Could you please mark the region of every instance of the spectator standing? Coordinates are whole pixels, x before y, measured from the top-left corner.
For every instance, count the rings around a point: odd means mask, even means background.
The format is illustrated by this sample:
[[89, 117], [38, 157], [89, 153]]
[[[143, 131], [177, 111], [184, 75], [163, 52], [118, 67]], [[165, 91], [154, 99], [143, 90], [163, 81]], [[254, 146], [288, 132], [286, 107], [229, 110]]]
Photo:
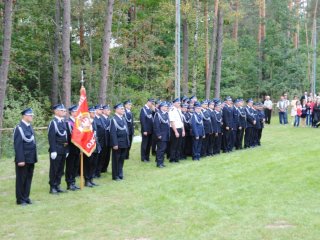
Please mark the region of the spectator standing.
[[265, 99], [264, 104], [265, 120], [266, 120], [265, 122], [266, 124], [270, 124], [271, 120], [272, 108], [273, 103], [272, 102], [270, 99], [270, 96], [266, 96]]
[[281, 95], [280, 99], [277, 104], [277, 107], [279, 111], [279, 120], [280, 124], [285, 124], [285, 118], [284, 116], [286, 112], [286, 102], [283, 95], [282, 97]]

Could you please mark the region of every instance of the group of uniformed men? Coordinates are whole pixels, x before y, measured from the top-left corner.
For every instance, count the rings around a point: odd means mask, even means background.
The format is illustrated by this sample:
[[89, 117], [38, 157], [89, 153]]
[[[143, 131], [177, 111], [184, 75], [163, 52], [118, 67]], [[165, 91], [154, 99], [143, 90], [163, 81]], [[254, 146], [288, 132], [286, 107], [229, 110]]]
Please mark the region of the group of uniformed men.
[[[165, 154], [171, 163], [176, 163], [188, 156], [192, 156], [192, 160], [199, 161], [201, 157], [212, 156], [221, 152], [231, 152], [234, 148], [242, 150], [244, 138], [244, 148], [259, 146], [264, 122], [263, 104], [259, 103], [254, 104], [252, 99], [247, 99], [247, 107], [243, 106], [243, 99], [237, 99], [233, 102], [231, 97], [227, 97], [223, 103], [220, 99], [206, 100], [198, 103], [196, 96], [189, 98], [185, 97], [176, 99], [171, 102], [163, 101], [156, 101], [150, 97], [140, 113], [141, 133], [142, 137], [141, 150], [141, 161], [149, 163], [151, 150], [156, 154], [156, 166], [160, 168], [165, 167], [164, 162]], [[98, 105], [88, 108], [96, 141], [96, 149], [90, 157], [84, 156], [84, 175], [86, 187], [98, 186], [92, 179], [101, 177], [101, 173], [107, 172], [109, 166], [110, 156], [112, 151], [112, 179], [116, 181], [124, 180], [123, 171], [124, 160], [128, 159], [134, 134], [134, 119], [131, 111], [132, 102], [128, 100], [114, 106], [114, 115], [111, 119], [111, 109], [109, 105]], [[69, 117], [66, 121], [66, 107], [62, 104], [58, 104], [52, 107], [54, 117], [48, 128], [49, 152], [50, 158], [49, 181], [51, 195], [67, 192], [60, 187], [62, 178], [64, 174], [68, 190], [74, 191], [80, 189], [76, 184], [76, 178], [79, 174], [80, 150], [71, 141], [71, 137], [77, 112], [77, 105], [71, 106], [69, 110]], [[21, 112], [22, 118], [14, 132], [14, 142], [16, 169], [16, 204], [26, 205], [33, 203], [29, 198], [34, 166], [37, 161], [37, 153], [35, 135], [31, 125], [34, 113], [30, 107]]]

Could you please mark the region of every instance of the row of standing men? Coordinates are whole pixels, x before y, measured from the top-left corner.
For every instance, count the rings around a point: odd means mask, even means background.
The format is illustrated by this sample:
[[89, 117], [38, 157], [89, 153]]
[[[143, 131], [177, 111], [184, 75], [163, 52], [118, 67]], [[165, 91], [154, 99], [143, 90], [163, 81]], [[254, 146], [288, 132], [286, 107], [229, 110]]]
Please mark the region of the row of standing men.
[[[262, 104], [253, 104], [252, 98], [247, 100], [247, 106], [243, 108], [243, 99], [236, 99], [233, 104], [231, 97], [227, 97], [223, 103], [216, 99], [199, 103], [194, 96], [190, 98], [178, 98], [171, 102], [162, 101], [157, 103], [154, 99], [150, 98], [140, 112], [141, 133], [142, 137], [141, 150], [141, 161], [149, 163], [151, 149], [155, 152], [157, 167], [163, 168], [165, 153], [172, 163], [176, 163], [188, 156], [192, 156], [193, 160], [200, 160], [200, 157], [212, 156], [221, 152], [231, 152], [233, 148], [242, 149], [244, 137], [244, 148], [259, 146], [264, 120]], [[132, 104], [130, 100], [114, 105], [114, 115], [111, 119], [111, 109], [109, 105], [98, 105], [89, 109], [96, 140], [96, 149], [90, 157], [84, 157], [84, 175], [86, 187], [98, 186], [92, 179], [101, 177], [101, 173], [107, 172], [110, 160], [112, 157], [112, 179], [116, 181], [124, 180], [123, 171], [124, 160], [128, 159], [134, 134], [134, 120], [131, 110]], [[54, 117], [48, 126], [48, 134], [50, 163], [49, 176], [50, 194], [57, 194], [67, 192], [60, 187], [61, 180], [64, 174], [68, 190], [74, 191], [80, 188], [76, 184], [76, 178], [79, 174], [79, 159], [80, 151], [71, 141], [71, 137], [77, 112], [77, 105], [69, 107], [70, 117], [65, 121], [66, 109], [62, 103], [53, 106]], [[37, 156], [35, 136], [31, 125], [33, 112], [30, 107], [21, 112], [23, 118], [14, 130], [14, 141], [16, 169], [16, 192], [17, 204], [25, 205], [31, 203], [29, 196], [33, 174], [34, 165], [37, 161]]]

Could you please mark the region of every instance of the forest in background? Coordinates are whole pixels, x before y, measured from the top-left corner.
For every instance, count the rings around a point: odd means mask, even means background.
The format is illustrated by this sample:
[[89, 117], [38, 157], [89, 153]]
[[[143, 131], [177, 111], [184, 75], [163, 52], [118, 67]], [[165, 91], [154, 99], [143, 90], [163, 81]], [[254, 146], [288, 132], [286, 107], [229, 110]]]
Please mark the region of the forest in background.
[[[3, 100], [3, 127], [14, 127], [23, 107], [32, 106], [36, 112], [35, 125], [44, 126], [50, 117], [50, 108], [54, 103], [62, 102], [68, 105], [78, 103], [81, 75], [83, 69], [89, 104], [106, 103], [112, 104], [130, 98], [136, 106], [142, 105], [148, 97], [170, 99], [174, 98], [175, 66], [175, 1], [171, 0], [25, 0], [0, 0], [1, 42], [5, 43], [6, 20], [5, 8], [8, 2], [12, 2], [12, 28], [9, 69], [6, 86], [3, 86], [3, 57], [1, 63], [0, 96]], [[201, 99], [217, 96], [250, 97], [260, 100], [266, 93], [276, 100], [283, 92], [300, 95], [304, 90], [311, 91], [314, 50], [314, 35], [317, 31], [318, 7], [318, 0], [181, 0], [181, 95], [196, 95]], [[0, 50], [2, 57], [5, 49], [2, 43]]]

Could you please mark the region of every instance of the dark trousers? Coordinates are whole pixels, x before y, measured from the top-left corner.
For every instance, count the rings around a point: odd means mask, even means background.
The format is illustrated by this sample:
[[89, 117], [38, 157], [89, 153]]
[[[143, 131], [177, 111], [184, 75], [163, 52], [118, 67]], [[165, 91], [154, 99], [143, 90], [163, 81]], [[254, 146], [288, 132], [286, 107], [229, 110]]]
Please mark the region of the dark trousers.
[[204, 138], [200, 137], [197, 139], [194, 137], [193, 136], [192, 143], [193, 159], [194, 160], [198, 160], [200, 159], [202, 146], [203, 139]]
[[263, 128], [259, 129], [257, 129], [257, 145], [260, 146], [261, 144], [261, 140]]
[[105, 144], [101, 151], [99, 161], [99, 173], [102, 173], [107, 172], [108, 167], [110, 162], [111, 151], [111, 147], [106, 145]]
[[65, 164], [66, 156], [65, 154], [58, 154], [56, 158], [54, 160], [50, 158], [50, 162], [49, 177], [49, 183], [51, 187], [51, 188], [55, 188], [59, 186], [61, 183], [61, 179], [64, 173], [64, 168]]
[[214, 138], [214, 134], [209, 134], [208, 137], [208, 142], [207, 155], [212, 156], [213, 154]]
[[170, 145], [170, 162], [178, 162], [179, 160], [182, 148], [182, 128], [181, 128], [177, 129], [179, 135], [178, 139], [175, 135], [174, 131], [171, 128]]
[[233, 134], [231, 129], [228, 130], [224, 129], [223, 134], [224, 149], [223, 150], [224, 152], [228, 152], [232, 151]]
[[237, 134], [237, 130], [235, 129], [232, 130], [232, 134], [231, 149], [233, 149], [234, 148], [236, 144]]
[[244, 141], [245, 142], [244, 147], [247, 148], [252, 147], [253, 145], [254, 129], [253, 127], [248, 127], [247, 129], [246, 127]]
[[149, 134], [146, 136], [145, 137], [142, 133], [141, 153], [141, 161], [147, 160], [148, 162], [150, 159], [150, 153], [152, 142], [152, 138], [153, 134]]
[[270, 124], [271, 122], [271, 118], [272, 110], [268, 109], [266, 109], [264, 110], [265, 116], [265, 120], [266, 124]]
[[243, 147], [243, 141], [244, 133], [245, 129], [243, 128], [239, 129], [239, 127], [236, 132], [236, 136], [235, 147], [237, 149], [242, 149]]
[[222, 133], [218, 133], [217, 136], [215, 132], [213, 135], [214, 135], [213, 142], [213, 154], [220, 154], [221, 150], [222, 138]]
[[79, 153], [75, 152], [70, 152], [67, 158], [66, 159], [66, 164], [65, 179], [68, 186], [71, 185], [75, 184], [75, 180], [76, 176], [80, 163], [80, 157]]
[[169, 142], [165, 141], [158, 140], [156, 144], [157, 149], [156, 154], [156, 158], [157, 166], [163, 165], [164, 161], [164, 157], [165, 157], [166, 150], [168, 143]]
[[132, 144], [133, 139], [133, 135], [129, 135], [129, 145], [130, 143], [128, 150], [127, 148], [127, 152], [125, 158], [126, 160], [129, 159], [130, 155], [130, 152]]
[[192, 156], [192, 136], [189, 136], [189, 135], [185, 137], [185, 146], [183, 150], [184, 150], [184, 155], [187, 156]]
[[184, 137], [182, 137], [181, 144], [181, 148], [180, 155], [179, 159], [186, 159], [185, 149], [186, 141], [186, 136]]
[[30, 164], [26, 163], [24, 167], [20, 167], [16, 164], [15, 168], [16, 174], [16, 198], [17, 204], [20, 204], [26, 202], [30, 200], [29, 198], [34, 169], [34, 164]]
[[209, 134], [205, 134], [205, 138], [202, 140], [201, 147], [201, 157], [205, 157], [207, 156], [207, 152], [209, 140]]
[[152, 155], [156, 156], [154, 155], [156, 155], [157, 147], [157, 139], [155, 135], [156, 134], [153, 134], [151, 146], [151, 151]]
[[99, 154], [95, 152], [96, 153], [91, 153], [93, 154], [89, 157], [88, 158], [85, 154], [84, 157], [84, 175], [85, 181], [92, 181], [93, 178], [95, 174], [96, 169], [98, 164], [98, 160]]
[[279, 112], [279, 120], [280, 124], [286, 124], [285, 119], [286, 112]]
[[126, 154], [127, 150], [127, 148], [120, 148], [117, 150], [112, 149], [112, 179], [114, 180], [119, 179], [123, 179], [123, 167]]

